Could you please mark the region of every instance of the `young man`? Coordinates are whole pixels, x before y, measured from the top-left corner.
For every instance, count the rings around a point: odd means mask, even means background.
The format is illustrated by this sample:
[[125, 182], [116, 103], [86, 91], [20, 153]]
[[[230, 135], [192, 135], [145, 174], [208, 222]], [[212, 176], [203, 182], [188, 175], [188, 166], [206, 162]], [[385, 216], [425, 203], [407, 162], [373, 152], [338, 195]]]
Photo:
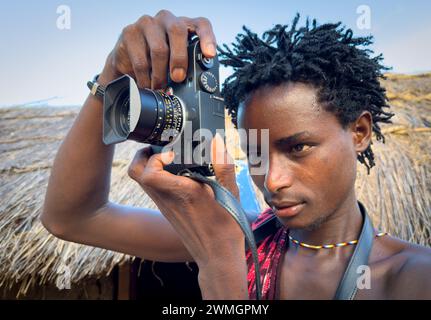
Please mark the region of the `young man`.
[[[257, 149], [267, 142], [269, 153], [262, 156], [264, 175], [252, 175], [272, 209], [262, 213], [255, 226], [275, 213], [282, 226], [258, 245], [263, 258], [264, 299], [332, 299], [356, 245], [317, 250], [311, 246], [347, 242], [358, 238], [364, 219], [354, 191], [357, 159], [369, 167], [374, 165], [370, 144], [372, 131], [381, 139], [379, 122], [388, 122], [392, 114], [382, 111], [386, 105], [384, 91], [377, 82], [381, 71], [380, 58], [370, 58], [367, 51], [357, 46], [369, 44], [370, 39], [352, 38], [352, 32], [339, 29], [338, 25], [308, 26], [296, 30], [296, 18], [291, 30], [279, 25], [268, 32], [265, 41], [248, 31], [239, 37], [236, 51], [221, 51], [221, 61], [234, 67], [234, 73], [224, 84], [224, 98], [235, 123], [242, 129], [269, 129], [269, 142], [257, 141]], [[185, 177], [174, 176], [162, 169], [171, 160], [172, 154], [151, 155], [147, 147], [139, 151], [130, 166], [129, 173], [155, 202], [161, 212], [111, 203], [108, 198], [111, 167], [114, 147], [102, 144], [102, 100], [90, 95], [57, 155], [49, 183], [42, 220], [48, 230], [62, 239], [110, 249], [152, 260], [169, 262], [195, 261], [199, 267], [199, 282], [204, 299], [246, 299], [255, 297], [252, 283], [253, 275], [249, 252], [245, 251], [243, 235], [238, 225], [216, 201], [208, 187]], [[177, 17], [164, 9], [154, 17], [144, 16], [135, 23], [125, 28], [116, 46], [109, 56], [98, 81], [103, 85], [125, 73], [133, 76], [141, 87], [162, 88], [166, 85], [168, 69], [174, 82], [184, 80], [187, 63], [187, 36], [189, 32], [198, 33], [204, 56], [213, 57], [216, 53], [216, 41], [208, 19]], [[382, 299], [431, 298], [431, 283], [428, 276], [431, 270], [430, 249], [407, 243], [386, 234], [374, 239], [368, 265], [370, 269], [370, 288], [357, 291], [356, 299]], [[216, 177], [221, 184], [238, 196], [233, 165], [214, 162]], [[220, 139], [214, 139], [213, 159], [228, 158]]]

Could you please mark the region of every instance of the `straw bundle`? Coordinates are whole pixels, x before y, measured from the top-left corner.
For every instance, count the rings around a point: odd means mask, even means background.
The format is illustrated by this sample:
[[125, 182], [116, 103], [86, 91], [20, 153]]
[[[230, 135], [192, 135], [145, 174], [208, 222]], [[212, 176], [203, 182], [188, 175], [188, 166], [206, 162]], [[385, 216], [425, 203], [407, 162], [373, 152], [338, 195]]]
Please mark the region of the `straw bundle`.
[[[0, 110], [1, 121], [0, 126], [0, 177], [1, 181], [0, 190], [1, 199], [0, 208], [0, 286], [4, 291], [9, 289], [16, 283], [20, 284], [18, 295], [24, 296], [33, 285], [42, 285], [46, 283], [61, 283], [64, 276], [64, 269], [66, 265], [70, 271], [70, 280], [72, 284], [96, 276], [101, 277], [110, 273], [114, 266], [129, 260], [128, 256], [106, 250], [63, 241], [53, 236], [46, 231], [38, 219], [41, 211], [51, 166], [58, 148], [78, 113], [79, 108], [13, 108]], [[139, 206], [154, 207], [153, 203], [127, 175], [127, 166], [138, 144], [126, 143], [118, 147], [113, 165], [111, 198], [115, 201]]]

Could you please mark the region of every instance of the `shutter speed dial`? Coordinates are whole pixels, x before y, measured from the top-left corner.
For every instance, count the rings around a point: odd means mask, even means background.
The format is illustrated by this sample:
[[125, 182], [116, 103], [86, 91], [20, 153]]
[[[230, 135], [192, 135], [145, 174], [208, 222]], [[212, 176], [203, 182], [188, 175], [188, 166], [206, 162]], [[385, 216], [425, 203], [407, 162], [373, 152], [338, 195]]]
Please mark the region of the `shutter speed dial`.
[[199, 78], [199, 83], [202, 89], [207, 92], [210, 93], [215, 93], [218, 87], [218, 82], [216, 77], [215, 76], [215, 75], [208, 71], [206, 71], [202, 73]]

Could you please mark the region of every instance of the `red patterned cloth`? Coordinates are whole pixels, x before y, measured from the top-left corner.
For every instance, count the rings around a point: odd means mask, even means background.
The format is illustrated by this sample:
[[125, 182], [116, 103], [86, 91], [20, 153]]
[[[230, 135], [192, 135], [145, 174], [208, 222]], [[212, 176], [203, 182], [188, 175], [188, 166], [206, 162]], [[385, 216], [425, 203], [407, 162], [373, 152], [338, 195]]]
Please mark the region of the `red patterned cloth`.
[[[277, 271], [280, 263], [280, 259], [286, 248], [287, 228], [283, 227], [279, 227], [275, 233], [270, 235], [257, 244], [257, 249], [261, 274], [260, 274], [262, 286], [262, 300], [275, 300], [276, 292]], [[247, 250], [246, 255], [248, 270], [248, 290], [250, 299], [254, 300], [256, 299], [255, 276], [255, 271], [253, 263], [253, 258], [250, 250]], [[274, 215], [273, 211], [269, 208], [261, 213], [252, 225], [252, 230], [254, 230]]]

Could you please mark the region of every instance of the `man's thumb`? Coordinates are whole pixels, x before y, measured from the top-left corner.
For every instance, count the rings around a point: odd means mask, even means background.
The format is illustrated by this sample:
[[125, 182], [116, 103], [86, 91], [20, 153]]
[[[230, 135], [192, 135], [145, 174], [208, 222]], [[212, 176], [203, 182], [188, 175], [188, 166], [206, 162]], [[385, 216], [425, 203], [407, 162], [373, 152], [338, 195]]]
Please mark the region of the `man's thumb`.
[[219, 183], [226, 188], [239, 200], [239, 191], [238, 187], [236, 183], [235, 166], [233, 159], [228, 152], [222, 137], [217, 133], [216, 134], [212, 141], [211, 146], [211, 157], [212, 163], [216, 178]]

